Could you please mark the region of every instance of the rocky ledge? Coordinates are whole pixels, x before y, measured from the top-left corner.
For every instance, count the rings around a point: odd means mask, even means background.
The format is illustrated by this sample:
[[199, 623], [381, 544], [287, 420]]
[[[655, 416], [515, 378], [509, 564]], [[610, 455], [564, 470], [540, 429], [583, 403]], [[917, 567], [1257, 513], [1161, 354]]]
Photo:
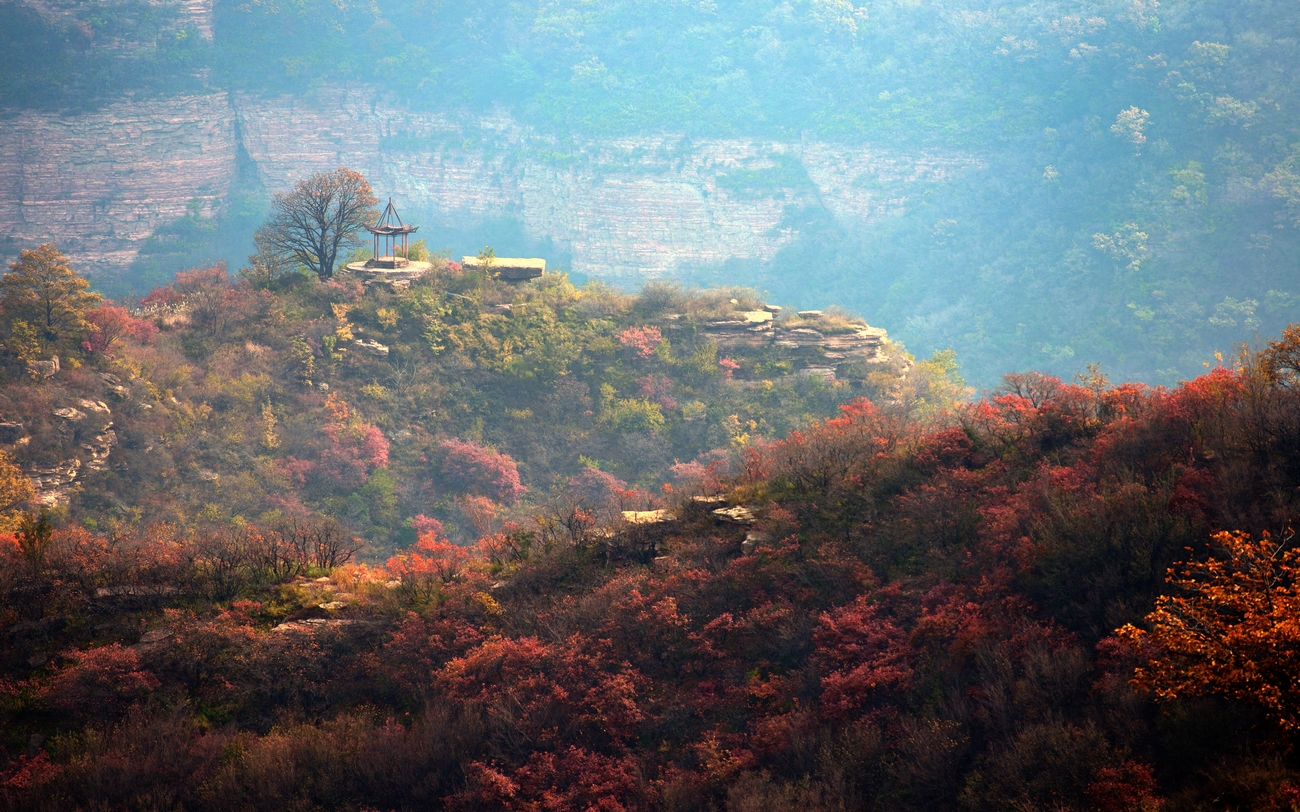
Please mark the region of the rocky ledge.
[[413, 282], [421, 278], [433, 268], [432, 263], [413, 260], [400, 267], [386, 268], [368, 261], [349, 263], [346, 267], [347, 272], [361, 278], [364, 286], [374, 286], [385, 285], [395, 291], [408, 289]]
[[834, 370], [843, 363], [856, 360], [871, 363], [885, 363], [890, 359], [882, 352], [888, 335], [886, 330], [861, 323], [843, 323], [824, 317], [818, 311], [807, 311], [809, 315], [787, 320], [778, 319], [779, 308], [769, 307], [763, 310], [743, 311], [701, 322], [698, 327], [710, 334], [720, 346], [782, 349], [792, 351], [805, 366], [800, 372], [830, 373], [833, 378]]

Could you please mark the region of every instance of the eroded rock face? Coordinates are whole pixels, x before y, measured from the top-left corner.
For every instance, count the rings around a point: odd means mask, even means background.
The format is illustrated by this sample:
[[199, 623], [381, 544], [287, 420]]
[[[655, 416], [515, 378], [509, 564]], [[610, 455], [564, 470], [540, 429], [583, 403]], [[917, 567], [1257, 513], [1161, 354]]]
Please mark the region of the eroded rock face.
[[760, 311], [742, 312], [699, 325], [722, 346], [766, 347], [793, 351], [794, 355], [807, 356], [804, 360], [817, 362], [807, 367], [804, 374], [816, 374], [833, 381], [836, 367], [849, 360], [880, 362], [887, 360], [882, 351], [887, 335], [887, 330], [863, 324], [848, 332], [824, 333], [811, 327], [787, 327], [782, 322], [755, 318]]
[[[616, 138], [577, 144], [576, 153], [555, 159], [555, 144], [525, 129], [505, 114], [465, 123], [436, 113], [422, 113], [379, 101], [369, 87], [349, 86], [324, 89], [311, 100], [236, 96], [245, 146], [267, 188], [282, 189], [308, 173], [345, 164], [365, 173], [376, 187], [390, 192], [403, 208], [427, 211], [451, 224], [507, 215], [519, 216], [530, 234], [570, 245], [573, 271], [610, 276], [662, 276], [684, 266], [715, 264], [732, 257], [769, 258], [794, 235], [780, 226], [786, 207], [822, 202], [837, 216], [865, 222], [901, 212], [916, 183], [942, 182], [975, 161], [970, 156], [904, 155], [812, 142], [788, 143], [741, 139], [694, 139], [670, 135]], [[784, 161], [802, 165], [810, 182], [754, 190], [727, 183], [735, 173], [771, 171]], [[470, 135], [481, 147], [471, 152], [463, 147]]]
[[143, 241], [163, 225], [186, 216], [192, 201], [202, 215], [210, 215], [228, 194], [235, 170], [234, 116], [225, 93], [117, 103], [94, 112], [72, 116], [28, 111], [0, 121], [0, 236], [14, 238], [12, 251], [54, 239], [80, 268], [95, 273], [118, 273], [134, 259]]
[[[795, 236], [783, 223], [786, 208], [819, 205], [844, 221], [869, 222], [901, 213], [921, 185], [943, 182], [977, 162], [968, 155], [904, 154], [811, 141], [780, 142], [745, 139], [694, 139], [672, 135], [615, 138], [568, 145], [557, 159], [557, 145], [503, 114], [462, 120], [445, 114], [414, 111], [385, 99], [368, 86], [322, 87], [309, 98], [220, 93], [144, 102], [121, 102], [79, 117], [25, 113], [0, 123], [0, 235], [14, 237], [13, 250], [53, 238], [85, 271], [119, 274], [157, 227], [184, 216], [191, 201], [210, 214], [229, 193], [241, 145], [268, 191], [281, 191], [314, 172], [348, 166], [364, 173], [375, 188], [431, 226], [463, 227], [500, 217], [517, 217], [530, 235], [569, 246], [574, 271], [616, 277], [656, 277], [690, 266], [713, 265], [734, 257], [768, 259]], [[192, 0], [195, 20], [203, 20], [205, 0]]]
[[[23, 471], [31, 478], [37, 503], [50, 508], [65, 504], [84, 476], [106, 469], [113, 448], [118, 444], [110, 407], [102, 401], [86, 398], [74, 398], [71, 405], [57, 407], [49, 413], [61, 425], [53, 439], [47, 434], [43, 464], [26, 464]], [[3, 425], [18, 427], [0, 436], [19, 436], [13, 445], [24, 444], [30, 439], [21, 423], [12, 421]], [[61, 461], [50, 465], [50, 456]]]

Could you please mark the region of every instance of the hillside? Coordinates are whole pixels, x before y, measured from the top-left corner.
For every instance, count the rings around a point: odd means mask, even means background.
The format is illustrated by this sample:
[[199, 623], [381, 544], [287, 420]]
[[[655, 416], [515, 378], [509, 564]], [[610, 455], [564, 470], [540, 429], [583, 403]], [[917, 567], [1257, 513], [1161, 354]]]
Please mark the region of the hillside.
[[[456, 500], [472, 494], [526, 511], [546, 503], [575, 476], [625, 490], [627, 507], [648, 507], [686, 466], [728, 466], [731, 457], [831, 413], [837, 405], [859, 395], [898, 400], [900, 409], [939, 409], [963, 392], [948, 358], [917, 365], [883, 333], [843, 314], [778, 314], [743, 288], [692, 292], [661, 284], [629, 297], [594, 283], [576, 289], [561, 273], [523, 284], [506, 283], [437, 258], [433, 270], [417, 282], [392, 285], [346, 274], [325, 285], [299, 273], [256, 285], [215, 268], [186, 271], [127, 310], [109, 302], [88, 306], [85, 328], [26, 342], [17, 319], [33, 317], [16, 304], [11, 308], [0, 410], [6, 428], [2, 448], [38, 485], [37, 499], [71, 522], [93, 527], [195, 521], [271, 523], [323, 513], [372, 542], [375, 557], [415, 538], [411, 517], [425, 515], [469, 532]], [[55, 357], [63, 360], [57, 374], [33, 371]]]
[[[902, 354], [841, 314], [808, 314], [768, 329], [789, 331], [766, 349], [743, 317], [771, 324], [741, 291], [691, 294], [656, 286], [633, 298], [551, 277], [516, 288], [445, 265], [429, 279], [397, 293], [300, 282], [272, 291], [194, 271], [143, 301], [160, 332], [135, 324], [106, 352], [94, 344], [43, 382], [10, 365], [6, 403], [55, 405], [76, 392], [83, 421], [108, 419], [90, 398], [102, 382], [125, 390], [111, 417], [162, 436], [169, 462], [152, 462], [148, 437], [85, 484], [55, 526], [29, 515], [0, 539], [3, 647], [0, 681], [0, 803], [15, 809], [951, 809], [1178, 810], [1295, 808], [1300, 777], [1293, 746], [1300, 705], [1293, 683], [1300, 557], [1290, 528], [1300, 506], [1300, 328], [1170, 390], [1111, 383], [1096, 371], [1072, 385], [1038, 373], [1009, 375], [988, 399], [960, 404], [943, 357], [902, 370]], [[841, 365], [835, 385], [818, 375], [763, 378], [815, 323], [822, 337], [872, 335], [872, 352]], [[365, 528], [376, 547], [400, 535], [373, 505], [405, 513], [424, 505], [453, 512], [415, 517], [412, 541], [380, 563], [355, 563], [341, 525], [293, 512], [313, 508]], [[655, 501], [585, 463], [585, 451], [648, 487], [669, 463], [643, 451], [651, 437], [676, 451], [722, 443], [722, 450], [677, 467]], [[132, 518], [118, 507], [132, 479], [163, 484]], [[245, 493], [283, 506], [279, 515], [232, 517]], [[22, 455], [58, 442], [58, 427], [13, 446]], [[392, 502], [370, 502], [385, 474], [398, 484]], [[377, 373], [383, 365], [410, 375], [407, 386]], [[387, 361], [362, 355], [385, 341]], [[418, 426], [390, 422], [418, 411]]]

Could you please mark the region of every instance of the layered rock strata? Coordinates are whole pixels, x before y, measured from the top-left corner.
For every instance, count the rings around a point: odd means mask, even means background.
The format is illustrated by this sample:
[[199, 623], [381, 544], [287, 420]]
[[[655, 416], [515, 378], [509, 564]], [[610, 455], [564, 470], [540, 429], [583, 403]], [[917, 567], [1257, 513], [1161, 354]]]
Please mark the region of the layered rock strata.
[[119, 272], [133, 260], [143, 242], [160, 227], [192, 213], [210, 217], [228, 194], [234, 174], [236, 147], [233, 120], [225, 93], [113, 104], [95, 112], [72, 116], [28, 112], [0, 122], [0, 236], [7, 238], [12, 252], [52, 239], [81, 266], [98, 273]]
[[[978, 162], [969, 156], [890, 152], [814, 141], [778, 142], [747, 139], [700, 139], [663, 135], [561, 143], [528, 130], [504, 114], [463, 118], [411, 110], [363, 86], [323, 87], [309, 97], [212, 94], [146, 102], [123, 102], [80, 117], [25, 113], [0, 123], [0, 237], [8, 237], [9, 252], [55, 238], [80, 266], [94, 273], [120, 273], [155, 229], [190, 212], [212, 213], [229, 193], [241, 146], [267, 191], [281, 191], [313, 172], [348, 166], [364, 173], [376, 189], [430, 225], [456, 229], [503, 217], [518, 220], [528, 235], [567, 246], [574, 271], [610, 277], [653, 277], [736, 258], [769, 259], [795, 236], [785, 217], [789, 207], [823, 207], [845, 222], [867, 223], [900, 213], [922, 185], [944, 182]], [[204, 0], [194, 0], [192, 20], [203, 21]]]
[[737, 346], [774, 348], [791, 351], [791, 355], [804, 364], [804, 372], [825, 371], [833, 378], [836, 367], [850, 361], [864, 361], [868, 363], [884, 363], [889, 359], [882, 352], [887, 335], [887, 330], [863, 324], [854, 326], [850, 329], [824, 332], [802, 323], [797, 326], [789, 326], [779, 321], [772, 321], [769, 313], [755, 311], [738, 313], [731, 316], [703, 323], [701, 327], [722, 346]]

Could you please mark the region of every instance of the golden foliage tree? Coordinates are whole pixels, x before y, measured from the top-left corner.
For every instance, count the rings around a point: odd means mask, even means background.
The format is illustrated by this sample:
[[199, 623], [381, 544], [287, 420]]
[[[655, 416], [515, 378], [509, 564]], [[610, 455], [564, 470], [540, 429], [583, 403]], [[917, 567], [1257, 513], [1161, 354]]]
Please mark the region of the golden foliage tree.
[[86, 312], [101, 300], [101, 295], [89, 291], [89, 282], [70, 267], [66, 258], [53, 243], [46, 243], [34, 249], [23, 250], [19, 260], [10, 265], [11, 270], [0, 279], [0, 304], [7, 318], [26, 321], [41, 331], [46, 340], [53, 341], [68, 335], [79, 336], [90, 327], [85, 319]]
[[322, 281], [330, 279], [341, 247], [355, 243], [358, 232], [375, 221], [377, 214], [373, 208], [378, 201], [365, 177], [357, 172], [344, 167], [327, 173], [318, 173], [301, 181], [290, 192], [274, 195], [271, 217], [259, 230], [255, 239], [260, 253], [299, 263], [315, 272]]
[[1265, 532], [1258, 541], [1242, 531], [1221, 532], [1212, 536], [1218, 550], [1204, 561], [1190, 561], [1171, 568], [1167, 582], [1179, 588], [1179, 595], [1158, 597], [1154, 611], [1146, 617], [1149, 633], [1128, 624], [1116, 632], [1146, 653], [1147, 663], [1135, 671], [1134, 686], [1152, 690], [1162, 701], [1193, 696], [1223, 696], [1261, 706], [1284, 730], [1300, 729], [1300, 614], [1300, 549], [1289, 546], [1295, 534], [1290, 529], [1280, 542]]
[[1280, 338], [1270, 342], [1268, 346], [1261, 354], [1263, 369], [1270, 382], [1295, 386], [1300, 385], [1300, 323], [1293, 323], [1286, 328]]
[[21, 510], [31, 499], [34, 494], [32, 482], [17, 466], [12, 463], [7, 454], [0, 452], [0, 532], [16, 529], [21, 517]]

